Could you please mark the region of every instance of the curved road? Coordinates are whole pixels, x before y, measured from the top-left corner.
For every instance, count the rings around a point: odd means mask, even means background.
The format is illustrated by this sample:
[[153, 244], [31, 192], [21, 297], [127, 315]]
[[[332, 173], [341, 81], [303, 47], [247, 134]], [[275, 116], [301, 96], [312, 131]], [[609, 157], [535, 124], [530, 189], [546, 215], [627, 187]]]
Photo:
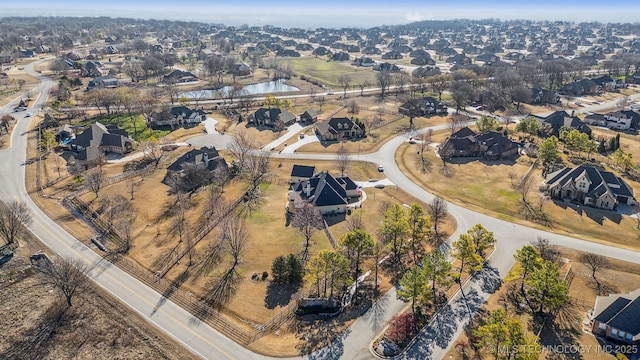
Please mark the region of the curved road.
[[[266, 358], [242, 347], [207, 325], [199, 322], [191, 314], [169, 301], [165, 301], [161, 295], [106, 261], [65, 231], [43, 213], [30, 198], [25, 187], [25, 174], [24, 170], [29, 122], [23, 118], [24, 113], [15, 113], [18, 121], [13, 133], [11, 147], [0, 152], [0, 199], [7, 201], [19, 200], [25, 202], [34, 213], [34, 223], [30, 228], [34, 234], [55, 252], [63, 256], [81, 259], [92, 267], [90, 275], [94, 281], [139, 313], [142, 317], [164, 331], [200, 357], [211, 359], [262, 359]], [[518, 248], [541, 237], [549, 239], [551, 243], [600, 254], [618, 259], [640, 263], [640, 253], [585, 241], [530, 228], [480, 214], [453, 204], [449, 204], [449, 213], [456, 218], [458, 229], [452, 238], [476, 224], [481, 223], [496, 235], [498, 244], [485, 269], [474, 279], [464, 286], [463, 296], [455, 297], [434, 322], [421, 335], [406, 357], [411, 358], [442, 358], [456, 337], [461, 333], [470, 315], [477, 310], [499, 283], [514, 263], [513, 255]], [[314, 359], [371, 359], [368, 344], [389, 318], [404, 307], [404, 303], [396, 299], [393, 289], [376, 303], [370, 311], [354, 323], [343, 336], [324, 349], [304, 357]], [[354, 160], [373, 162], [384, 166], [387, 177], [399, 187], [422, 201], [429, 202], [434, 196], [414, 183], [401, 173], [394, 160], [396, 149], [410, 136], [406, 134], [392, 139], [386, 143], [376, 153], [352, 156]], [[32, 64], [25, 68], [43, 82], [37, 87], [41, 94], [31, 112], [40, 110], [45, 102], [48, 90], [53, 84], [50, 80], [34, 73]], [[274, 154], [273, 157], [304, 159], [333, 160], [333, 154]], [[8, 112], [11, 104], [0, 110], [0, 114]]]

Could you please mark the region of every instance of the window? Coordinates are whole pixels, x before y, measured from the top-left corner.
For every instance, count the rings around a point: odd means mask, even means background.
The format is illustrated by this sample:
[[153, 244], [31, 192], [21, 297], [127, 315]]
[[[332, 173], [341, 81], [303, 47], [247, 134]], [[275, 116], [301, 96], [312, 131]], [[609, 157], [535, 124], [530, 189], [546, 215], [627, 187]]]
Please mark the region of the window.
[[627, 340], [631, 341], [633, 337], [632, 338], [632, 334], [628, 333], [627, 335], [626, 333], [626, 338]]
[[625, 335], [625, 332], [623, 331], [619, 331], [618, 336], [622, 339], [624, 339]]
[[612, 329], [611, 331], [611, 335], [615, 335], [614, 336], [618, 334], [618, 330], [616, 329]]
[[598, 326], [598, 328], [602, 330], [606, 330], [607, 326], [606, 323], [599, 323]]

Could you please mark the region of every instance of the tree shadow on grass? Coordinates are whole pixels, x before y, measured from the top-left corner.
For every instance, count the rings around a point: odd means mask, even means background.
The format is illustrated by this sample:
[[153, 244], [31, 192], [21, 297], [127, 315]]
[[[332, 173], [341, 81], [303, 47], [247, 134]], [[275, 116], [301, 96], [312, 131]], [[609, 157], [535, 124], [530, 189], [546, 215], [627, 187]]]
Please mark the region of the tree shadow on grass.
[[271, 282], [267, 287], [267, 291], [265, 299], [265, 306], [269, 309], [273, 309], [279, 306], [286, 306], [290, 302], [292, 297], [300, 288], [302, 284], [301, 283], [297, 283], [285, 285], [277, 284], [275, 282]]
[[0, 359], [43, 359], [48, 357], [52, 345], [52, 341], [56, 334], [57, 329], [63, 324], [64, 316], [68, 308], [64, 302], [56, 301], [46, 310], [42, 316], [37, 319], [32, 327], [21, 334], [15, 334], [16, 341], [11, 341], [11, 346], [0, 353]]
[[298, 337], [303, 341], [296, 347], [303, 356], [304, 359], [318, 360], [331, 359], [340, 359], [344, 353], [344, 346], [343, 341], [350, 332], [349, 328], [341, 334], [341, 328], [339, 321], [335, 319], [325, 320], [320, 320], [309, 322], [299, 319], [294, 319], [294, 325], [298, 331]]

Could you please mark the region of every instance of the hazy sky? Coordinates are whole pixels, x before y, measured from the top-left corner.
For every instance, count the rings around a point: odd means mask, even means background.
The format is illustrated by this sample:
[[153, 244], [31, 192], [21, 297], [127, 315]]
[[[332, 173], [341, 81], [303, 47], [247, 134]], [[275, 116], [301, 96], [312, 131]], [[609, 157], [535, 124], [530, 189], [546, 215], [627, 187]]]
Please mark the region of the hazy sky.
[[[419, 1], [333, 0], [304, 1], [282, 0], [232, 0], [228, 1], [208, 0], [156, 0], [152, 1], [124, 0], [79, 1], [71, 0], [28, 0], [23, 2], [14, 1], [1, 5], [0, 16], [33, 16], [42, 15], [65, 16], [101, 16], [201, 21], [229, 25], [263, 25], [267, 24], [285, 27], [315, 28], [320, 27], [367, 27], [406, 23], [414, 21], [432, 19], [436, 20], [457, 18], [480, 19], [484, 18], [511, 19], [554, 20], [616, 22], [640, 22], [640, 2], [636, 0], [611, 0], [607, 1], [583, 0], [538, 0], [534, 1], [504, 0], [491, 1], [471, 0], [438, 1], [426, 0]], [[231, 5], [232, 1], [238, 4]]]

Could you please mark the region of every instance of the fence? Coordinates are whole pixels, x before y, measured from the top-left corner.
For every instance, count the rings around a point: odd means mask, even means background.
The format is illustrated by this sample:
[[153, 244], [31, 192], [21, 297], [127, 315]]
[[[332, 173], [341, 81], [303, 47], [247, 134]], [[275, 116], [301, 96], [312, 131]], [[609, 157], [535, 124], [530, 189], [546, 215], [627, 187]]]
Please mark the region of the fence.
[[336, 241], [332, 233], [331, 232], [329, 227], [328, 224], [324, 218], [323, 219], [324, 230], [331, 244], [334, 249], [336, 248]]
[[[181, 289], [169, 280], [159, 277], [129, 258], [118, 253], [102, 253], [103, 257], [121, 269], [142, 282], [162, 295], [191, 313], [197, 318], [218, 330], [226, 336], [243, 345], [247, 345], [274, 331], [294, 316], [294, 312], [297, 306], [296, 302], [291, 302], [263, 324], [258, 326], [252, 331], [237, 325], [234, 321], [227, 318], [219, 312], [191, 293]], [[101, 232], [110, 236], [111, 240], [117, 242], [121, 235], [109, 226], [104, 220], [83, 201], [72, 195], [63, 200], [63, 204], [83, 216]], [[235, 202], [239, 204], [242, 198]], [[202, 234], [207, 230], [205, 229], [200, 233]]]

